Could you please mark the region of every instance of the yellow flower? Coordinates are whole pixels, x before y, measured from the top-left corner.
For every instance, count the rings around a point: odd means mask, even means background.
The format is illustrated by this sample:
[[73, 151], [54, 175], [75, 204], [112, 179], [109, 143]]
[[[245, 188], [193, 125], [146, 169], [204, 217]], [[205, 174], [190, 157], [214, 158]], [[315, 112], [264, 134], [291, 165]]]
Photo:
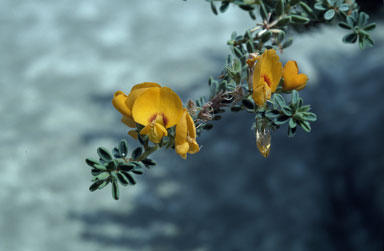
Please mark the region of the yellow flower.
[[187, 109], [184, 109], [179, 121], [178, 122], [176, 126], [175, 149], [177, 154], [179, 154], [182, 158], [186, 159], [187, 155], [187, 153], [192, 154], [199, 152], [200, 148], [196, 141], [196, 130], [195, 125], [192, 118], [188, 112]]
[[308, 78], [306, 74], [298, 74], [299, 71], [298, 68], [296, 61], [290, 60], [285, 64], [283, 72], [284, 83], [283, 84], [283, 89], [287, 91], [296, 90], [302, 90], [306, 85]]
[[[151, 87], [144, 91], [133, 93], [134, 99], [132, 103], [132, 117], [135, 122], [145, 126], [140, 132], [140, 134], [144, 134], [149, 136], [149, 140], [155, 143], [160, 143], [162, 137], [168, 135], [167, 129], [177, 124], [183, 111], [182, 102], [178, 95], [169, 88], [167, 87]], [[129, 95], [126, 104], [129, 107], [131, 101]]]
[[123, 115], [122, 120], [122, 122], [128, 126], [133, 128], [137, 126], [132, 116], [132, 111], [133, 105], [137, 97], [138, 97], [150, 88], [158, 88], [162, 87], [159, 84], [155, 83], [147, 82], [143, 82], [145, 83], [138, 84], [134, 86], [128, 96], [121, 91], [117, 91], [114, 95], [112, 102], [113, 106]]
[[281, 79], [282, 75], [282, 65], [276, 52], [274, 49], [269, 49], [264, 52], [257, 62], [254, 68], [252, 81], [253, 83], [253, 99], [258, 106], [262, 106], [271, 98], [271, 94], [276, 91], [278, 85]]

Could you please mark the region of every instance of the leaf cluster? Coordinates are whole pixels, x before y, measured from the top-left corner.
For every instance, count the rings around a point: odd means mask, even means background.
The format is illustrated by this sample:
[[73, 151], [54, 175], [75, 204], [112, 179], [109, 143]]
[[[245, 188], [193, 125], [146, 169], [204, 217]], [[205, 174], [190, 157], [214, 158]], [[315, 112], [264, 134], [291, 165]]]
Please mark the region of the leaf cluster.
[[143, 174], [143, 167], [149, 168], [156, 165], [156, 162], [146, 157], [142, 147], [135, 148], [131, 153], [130, 158], [128, 158], [128, 144], [126, 140], [121, 140], [118, 146], [113, 149], [112, 154], [104, 147], [98, 147], [97, 152], [99, 159], [97, 160], [92, 158], [88, 158], [84, 161], [90, 166], [93, 177], [91, 181], [93, 182], [89, 189], [91, 192], [102, 189], [111, 183], [112, 187], [112, 197], [116, 200], [118, 200], [120, 195], [119, 188], [119, 184], [123, 186], [135, 185], [136, 181], [133, 175], [139, 175]]

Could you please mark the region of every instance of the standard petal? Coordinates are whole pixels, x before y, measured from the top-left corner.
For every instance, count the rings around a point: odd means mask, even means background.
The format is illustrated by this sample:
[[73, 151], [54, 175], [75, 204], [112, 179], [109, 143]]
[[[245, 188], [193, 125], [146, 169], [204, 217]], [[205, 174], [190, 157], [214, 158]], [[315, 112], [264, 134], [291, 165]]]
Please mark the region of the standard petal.
[[179, 96], [173, 91], [170, 88], [166, 87], [162, 87], [160, 90], [160, 109], [162, 113], [165, 118], [165, 122], [164, 124], [166, 128], [169, 128], [177, 124], [183, 111], [182, 102]]
[[142, 94], [150, 88], [161, 88], [161, 86], [159, 84], [150, 82], [143, 82], [145, 83], [138, 84], [133, 87], [126, 100], [126, 105], [130, 111], [132, 111], [133, 105], [137, 97], [141, 96]]
[[131, 117], [131, 112], [126, 105], [125, 102], [127, 98], [127, 96], [121, 91], [116, 91], [112, 100], [112, 103], [115, 108], [122, 114], [127, 117]]
[[151, 118], [154, 118], [157, 114], [161, 112], [160, 103], [160, 89], [162, 88], [149, 88], [143, 93], [137, 97], [133, 105], [132, 112], [133, 117], [134, 121], [145, 126], [146, 125], [147, 125], [151, 122]]
[[270, 77], [271, 83], [271, 92], [275, 92], [280, 81], [282, 76], [282, 70], [283, 72], [282, 64], [280, 61], [279, 57], [274, 49], [269, 49], [263, 54], [264, 58], [264, 62], [263, 63], [261, 72], [266, 74]]

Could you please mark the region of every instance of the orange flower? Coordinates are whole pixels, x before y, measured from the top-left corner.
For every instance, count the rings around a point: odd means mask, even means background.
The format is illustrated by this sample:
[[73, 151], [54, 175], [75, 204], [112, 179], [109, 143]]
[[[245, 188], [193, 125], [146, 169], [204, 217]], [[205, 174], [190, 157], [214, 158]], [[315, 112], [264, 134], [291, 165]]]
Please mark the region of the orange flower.
[[187, 155], [187, 153], [192, 154], [199, 152], [200, 148], [196, 141], [196, 130], [194, 122], [192, 118], [188, 112], [187, 109], [184, 108], [181, 116], [179, 121], [176, 126], [175, 149], [177, 154], [179, 154], [182, 158], [186, 159]]
[[284, 80], [283, 85], [283, 89], [287, 91], [296, 90], [302, 90], [306, 85], [308, 78], [306, 74], [298, 74], [299, 70], [296, 61], [290, 60], [285, 64], [283, 72], [283, 76]]
[[267, 100], [271, 99], [271, 94], [276, 91], [278, 85], [281, 79], [282, 75], [282, 65], [280, 61], [279, 62], [279, 57], [274, 49], [270, 49], [265, 51], [257, 62], [254, 68], [252, 81], [253, 83], [253, 99], [258, 106], [264, 106]]

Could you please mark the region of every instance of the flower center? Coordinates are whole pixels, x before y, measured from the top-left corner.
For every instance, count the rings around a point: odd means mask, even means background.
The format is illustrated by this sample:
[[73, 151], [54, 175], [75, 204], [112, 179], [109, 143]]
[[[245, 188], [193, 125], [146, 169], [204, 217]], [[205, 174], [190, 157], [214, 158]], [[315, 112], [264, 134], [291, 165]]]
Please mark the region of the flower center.
[[271, 81], [268, 75], [264, 74], [263, 73], [261, 77], [263, 78], [263, 79], [265, 83], [267, 83], [268, 86], [271, 87]]
[[166, 125], [168, 121], [168, 120], [163, 114], [157, 113], [152, 116], [151, 116], [149, 120], [152, 126], [156, 123], [158, 123], [164, 126], [166, 126]]

